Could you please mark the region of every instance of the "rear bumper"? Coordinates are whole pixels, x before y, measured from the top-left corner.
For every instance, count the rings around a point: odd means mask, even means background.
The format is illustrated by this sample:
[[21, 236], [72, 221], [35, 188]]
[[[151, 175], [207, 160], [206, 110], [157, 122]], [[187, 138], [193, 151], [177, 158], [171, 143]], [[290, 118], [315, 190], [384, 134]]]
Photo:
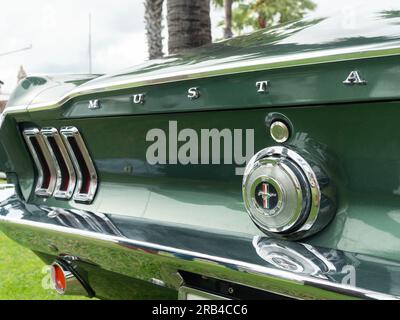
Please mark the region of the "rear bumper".
[[[243, 285], [283, 296], [301, 299], [399, 299], [400, 293], [400, 263], [362, 255], [314, 247], [303, 244], [237, 234], [226, 234], [215, 231], [194, 230], [184, 226], [168, 225], [116, 216], [108, 217], [119, 232], [102, 233], [85, 228], [62, 226], [58, 220], [49, 217], [49, 209], [24, 203], [15, 194], [0, 204], [0, 229], [8, 236], [22, 245], [42, 255], [58, 257], [72, 257], [76, 260], [119, 275], [177, 290], [186, 284], [181, 272], [191, 273]], [[96, 293], [95, 284], [90, 283], [90, 277], [86, 278]]]

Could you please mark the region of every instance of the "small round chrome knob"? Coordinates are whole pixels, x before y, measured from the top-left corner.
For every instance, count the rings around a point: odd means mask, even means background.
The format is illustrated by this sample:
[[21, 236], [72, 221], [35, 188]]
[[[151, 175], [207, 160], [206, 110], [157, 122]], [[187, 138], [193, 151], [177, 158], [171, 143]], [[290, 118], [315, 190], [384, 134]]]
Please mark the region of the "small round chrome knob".
[[287, 141], [289, 139], [290, 135], [290, 131], [288, 127], [284, 122], [280, 121], [276, 121], [271, 124], [270, 128], [270, 132], [271, 136], [275, 141], [279, 143], [283, 143]]

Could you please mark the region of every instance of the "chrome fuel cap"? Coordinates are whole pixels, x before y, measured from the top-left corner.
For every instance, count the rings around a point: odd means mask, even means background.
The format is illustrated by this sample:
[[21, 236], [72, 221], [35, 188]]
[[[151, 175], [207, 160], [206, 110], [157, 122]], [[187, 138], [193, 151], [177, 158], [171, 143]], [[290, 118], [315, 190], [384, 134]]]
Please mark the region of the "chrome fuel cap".
[[[318, 179], [308, 162], [297, 153], [287, 148], [281, 147], [272, 147], [263, 150], [256, 154], [247, 165], [244, 176], [242, 189], [245, 207], [251, 218], [260, 229], [266, 233], [287, 237], [296, 236], [300, 238], [320, 230], [321, 224], [316, 223], [319, 216], [321, 200], [321, 194]], [[330, 219], [322, 219], [327, 222]]]
[[309, 189], [304, 175], [296, 166], [291, 164], [288, 159], [281, 159], [272, 155], [271, 157], [260, 159], [253, 168], [244, 185], [244, 196], [247, 209], [255, 222], [266, 229], [270, 232], [286, 232], [292, 229], [306, 214], [305, 210], [309, 208]]

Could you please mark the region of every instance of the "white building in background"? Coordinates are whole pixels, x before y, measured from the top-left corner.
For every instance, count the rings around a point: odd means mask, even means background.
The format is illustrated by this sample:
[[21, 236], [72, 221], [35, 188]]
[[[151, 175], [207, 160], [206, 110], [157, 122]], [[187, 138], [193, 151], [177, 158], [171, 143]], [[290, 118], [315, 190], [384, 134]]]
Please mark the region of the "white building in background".
[[20, 66], [17, 76], [18, 82], [19, 84], [19, 82], [27, 77], [27, 74], [23, 66]]
[[0, 113], [3, 112], [4, 109], [7, 102], [9, 98], [9, 95], [2, 92], [2, 87], [4, 84], [4, 82], [0, 80]]
[[[2, 113], [8, 100], [10, 95], [4, 92], [2, 92], [2, 87], [4, 84], [4, 82], [0, 80], [0, 114]], [[23, 66], [20, 66], [17, 76], [17, 83], [18, 83], [27, 77], [27, 74]]]

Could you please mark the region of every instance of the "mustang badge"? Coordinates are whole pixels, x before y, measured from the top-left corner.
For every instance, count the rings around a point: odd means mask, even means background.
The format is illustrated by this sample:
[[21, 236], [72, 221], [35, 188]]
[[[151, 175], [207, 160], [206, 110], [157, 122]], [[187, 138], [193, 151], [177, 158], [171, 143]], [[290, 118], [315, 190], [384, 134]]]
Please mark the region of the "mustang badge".
[[265, 209], [270, 210], [274, 209], [277, 205], [278, 201], [278, 197], [277, 192], [273, 185], [269, 183], [265, 182], [261, 182], [256, 188], [256, 191], [255, 198], [257, 202], [261, 207]]

